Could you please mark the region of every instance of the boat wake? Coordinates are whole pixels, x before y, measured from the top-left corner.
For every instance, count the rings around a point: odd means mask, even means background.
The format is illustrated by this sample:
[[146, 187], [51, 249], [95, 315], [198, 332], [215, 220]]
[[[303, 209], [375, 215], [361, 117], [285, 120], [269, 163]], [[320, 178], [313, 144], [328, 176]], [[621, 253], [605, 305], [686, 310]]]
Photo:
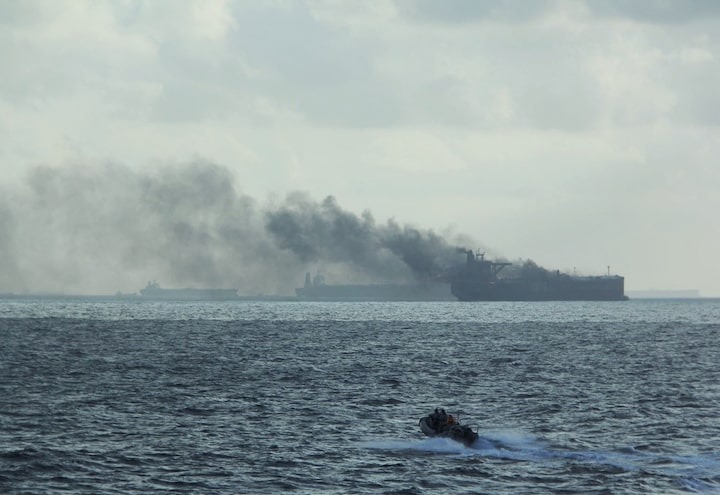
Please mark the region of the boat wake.
[[534, 460], [549, 457], [541, 452], [546, 446], [535, 437], [510, 431], [499, 431], [482, 434], [472, 445], [466, 446], [449, 438], [439, 437], [434, 437], [421, 440], [380, 440], [364, 442], [364, 446], [372, 449], [394, 451], [412, 451], [451, 454], [466, 456], [494, 457], [512, 460]]
[[419, 440], [380, 440], [364, 442], [363, 446], [370, 449], [399, 452], [405, 451], [427, 453], [442, 454], [464, 458], [476, 457], [485, 461], [495, 460], [543, 463], [555, 463], [571, 465], [578, 469], [611, 469], [620, 472], [642, 472], [650, 475], [674, 478], [679, 486], [686, 490], [705, 493], [720, 493], [720, 453], [685, 455], [640, 451], [630, 448], [614, 451], [589, 451], [565, 449], [528, 434], [514, 431], [484, 432], [470, 447], [446, 438], [430, 438]]

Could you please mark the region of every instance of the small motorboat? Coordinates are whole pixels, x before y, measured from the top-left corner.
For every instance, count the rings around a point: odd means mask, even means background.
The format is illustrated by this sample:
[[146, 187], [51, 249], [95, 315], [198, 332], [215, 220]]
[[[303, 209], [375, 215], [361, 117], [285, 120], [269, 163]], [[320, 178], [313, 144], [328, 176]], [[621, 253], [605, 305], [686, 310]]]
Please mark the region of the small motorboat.
[[467, 446], [471, 445], [478, 439], [479, 435], [469, 426], [460, 424], [459, 415], [454, 416], [447, 413], [444, 409], [436, 408], [433, 413], [420, 419], [419, 424], [421, 431], [426, 435], [432, 437], [445, 437], [461, 443]]

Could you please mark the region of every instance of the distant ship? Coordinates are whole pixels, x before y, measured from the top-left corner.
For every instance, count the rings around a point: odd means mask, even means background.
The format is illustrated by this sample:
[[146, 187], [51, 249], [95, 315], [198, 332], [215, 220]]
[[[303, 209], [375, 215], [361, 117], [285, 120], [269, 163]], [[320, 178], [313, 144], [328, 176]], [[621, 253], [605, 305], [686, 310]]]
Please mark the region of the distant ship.
[[145, 288], [141, 289], [140, 293], [144, 298], [166, 300], [234, 300], [240, 298], [237, 289], [209, 289], [191, 288], [169, 289], [161, 288], [159, 284], [155, 281], [150, 281]]
[[297, 299], [307, 301], [444, 301], [455, 300], [450, 291], [450, 283], [433, 282], [410, 284], [348, 284], [342, 285], [326, 284], [323, 276], [319, 274], [311, 278], [310, 273], [306, 273], [304, 287], [295, 289]]
[[555, 300], [561, 301], [580, 300], [627, 300], [624, 290], [624, 277], [617, 275], [595, 276], [576, 276], [554, 271], [549, 271], [533, 265], [518, 277], [500, 278], [499, 274], [505, 267], [512, 264], [505, 262], [493, 262], [485, 259], [484, 253], [475, 254], [470, 250], [466, 250], [466, 265], [454, 271], [450, 276], [452, 294], [462, 301], [532, 301]]

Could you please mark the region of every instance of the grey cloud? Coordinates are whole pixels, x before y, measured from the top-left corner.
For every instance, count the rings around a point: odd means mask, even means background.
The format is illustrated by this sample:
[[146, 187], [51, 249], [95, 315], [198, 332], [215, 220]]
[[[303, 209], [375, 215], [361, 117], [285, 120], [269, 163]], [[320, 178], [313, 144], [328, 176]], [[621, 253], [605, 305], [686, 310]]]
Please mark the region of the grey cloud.
[[378, 77], [373, 66], [375, 60], [383, 51], [380, 41], [368, 36], [354, 36], [346, 31], [317, 21], [302, 3], [291, 3], [289, 9], [266, 9], [242, 8], [235, 11], [237, 30], [232, 33], [232, 42], [245, 56], [249, 64], [260, 69], [267, 77], [255, 82], [252, 90], [313, 121], [342, 126], [357, 127], [392, 125], [404, 120], [402, 107], [397, 103], [398, 95], [395, 86]]
[[[172, 29], [154, 25], [145, 10], [132, 5], [110, 9], [115, 18], [113, 42], [90, 47], [83, 39], [70, 36], [50, 45], [26, 35], [18, 43], [3, 42], [0, 66], [5, 74], [0, 87], [9, 106], [22, 110], [29, 106], [76, 101], [87, 112], [118, 120], [164, 122], [216, 122], [231, 119], [235, 124], [258, 126], [283, 124], [288, 117], [307, 124], [348, 128], [401, 127], [425, 124], [491, 129], [513, 127], [585, 130], [595, 126], [614, 102], [603, 102], [603, 95], [587, 65], [602, 42], [591, 35], [534, 28], [530, 21], [563, 4], [545, 2], [475, 1], [427, 2], [399, 1], [401, 16], [451, 23], [482, 19], [527, 22], [528, 29], [485, 30], [477, 26], [455, 25], [452, 38], [444, 38], [445, 26], [424, 26], [397, 24], [404, 33], [396, 38], [389, 32], [353, 31], [317, 19], [303, 2], [281, 6], [232, 4], [235, 27], [221, 40], [184, 39]], [[714, 122], [713, 114], [704, 103], [712, 85], [689, 81], [689, 92], [674, 61], [655, 69], [654, 86], [678, 94], [676, 115], [691, 121]], [[647, 11], [670, 12], [679, 19], [713, 13], [712, 2], [648, 3]], [[607, 17], [639, 15], [623, 2], [590, 2], [590, 11]], [[441, 51], [450, 50], [450, 60], [463, 70], [445, 70]], [[131, 50], [116, 42], [125, 36], [134, 41]], [[499, 95], [507, 100], [509, 112], [498, 109]], [[42, 16], [35, 7], [21, 16]], [[617, 108], [632, 108], [621, 101]], [[433, 44], [434, 35], [444, 43]]]
[[672, 89], [676, 102], [671, 114], [675, 118], [683, 122], [714, 126], [720, 125], [720, 100], [717, 96], [716, 88], [720, 87], [720, 68], [714, 63], [712, 64], [687, 64], [682, 70], [668, 71], [666, 79], [668, 84]]
[[49, 16], [48, 7], [55, 8], [57, 7], [35, 0], [28, 0], [20, 2], [8, 1], [4, 2], [0, 2], [0, 26], [4, 25], [13, 27], [33, 25], [38, 23]]
[[[260, 99], [284, 111], [314, 121], [344, 126], [371, 126], [391, 123], [395, 117], [394, 91], [373, 77], [372, 56], [380, 51], [379, 45], [367, 39], [359, 42], [344, 32], [317, 21], [303, 3], [292, 3], [285, 6], [232, 4], [235, 26], [220, 43], [195, 40], [191, 43], [173, 36], [150, 36], [158, 54], [157, 63], [145, 77], [159, 88], [159, 93], [148, 103], [150, 119], [160, 121], [188, 121], [209, 120], [231, 116], [239, 121], [254, 125], [265, 125], [273, 122], [257, 106]], [[135, 29], [147, 36], [144, 19], [137, 19]]]
[[615, 0], [585, 0], [592, 13], [610, 17], [627, 18], [642, 22], [667, 24], [680, 23], [701, 19], [720, 16], [720, 3], [715, 0], [653, 0], [637, 1]]
[[449, 0], [445, 1], [423, 0], [396, 0], [395, 2], [400, 12], [409, 18], [427, 22], [464, 23], [486, 20], [492, 20], [508, 22], [523, 22], [536, 18], [544, 13], [552, 3], [544, 0], [531, 1], [493, 0], [482, 1], [470, 0]]
[[[536, 1], [506, 0], [491, 0], [485, 1], [461, 0], [436, 1], [432, 0], [394, 0], [399, 12], [408, 18], [420, 21], [459, 24], [481, 21], [520, 22], [528, 22], [556, 9], [563, 8], [561, 3], [543, 0]], [[584, 0], [591, 13], [602, 16], [633, 19], [640, 22], [657, 23], [680, 23], [720, 15], [720, 3], [714, 0], [653, 0], [637, 1], [615, 0]]]

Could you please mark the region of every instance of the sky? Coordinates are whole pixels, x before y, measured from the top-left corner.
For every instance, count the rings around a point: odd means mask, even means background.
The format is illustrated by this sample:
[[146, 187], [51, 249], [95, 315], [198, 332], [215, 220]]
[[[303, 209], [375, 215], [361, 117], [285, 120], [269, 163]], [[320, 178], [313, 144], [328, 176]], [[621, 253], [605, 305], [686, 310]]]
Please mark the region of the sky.
[[250, 293], [278, 293], [302, 282], [305, 270], [323, 269], [337, 279], [381, 281], [415, 271], [403, 246], [413, 238], [416, 251], [460, 245], [512, 260], [531, 259], [548, 268], [588, 274], [616, 273], [625, 276], [626, 289], [697, 289], [705, 296], [720, 296], [720, 163], [720, 3], [714, 0], [578, 1], [447, 0], [307, 1], [76, 0], [0, 1], [0, 292], [40, 291], [113, 293], [138, 291], [151, 277], [168, 286], [239, 286]]

